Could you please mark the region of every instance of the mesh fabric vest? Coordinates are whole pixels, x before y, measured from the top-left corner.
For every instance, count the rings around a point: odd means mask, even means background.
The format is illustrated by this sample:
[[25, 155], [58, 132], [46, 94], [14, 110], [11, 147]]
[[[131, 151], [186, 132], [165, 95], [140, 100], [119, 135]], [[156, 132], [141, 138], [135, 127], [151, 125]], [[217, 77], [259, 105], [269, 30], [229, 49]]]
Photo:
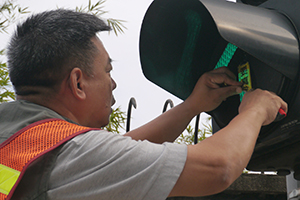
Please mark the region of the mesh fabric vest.
[[56, 148], [74, 137], [78, 135], [94, 129], [78, 125], [59, 119], [47, 119], [32, 124], [20, 130], [0, 145], [0, 200], [9, 199], [11, 198], [16, 188], [27, 168], [35, 159]]

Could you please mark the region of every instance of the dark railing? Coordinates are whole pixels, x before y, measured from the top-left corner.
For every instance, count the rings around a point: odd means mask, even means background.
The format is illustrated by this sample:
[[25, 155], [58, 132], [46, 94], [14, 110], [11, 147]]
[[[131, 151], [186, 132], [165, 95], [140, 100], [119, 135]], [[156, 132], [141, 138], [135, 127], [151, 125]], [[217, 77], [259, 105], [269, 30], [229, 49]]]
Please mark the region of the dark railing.
[[[135, 99], [136, 98], [132, 97], [129, 102], [127, 113], [127, 117], [126, 132], [130, 131], [130, 127], [131, 115], [132, 107], [137, 108], [137, 104]], [[194, 140], [194, 144], [197, 144], [198, 142], [198, 133], [199, 125], [200, 115], [201, 114], [197, 115], [195, 125]], [[166, 112], [168, 105], [170, 105], [170, 108], [173, 108], [174, 106], [173, 100], [169, 99], [165, 102], [162, 113]]]
[[194, 140], [194, 144], [197, 144], [198, 142], [198, 134], [199, 126], [200, 114], [198, 114], [196, 118], [195, 127]]
[[135, 98], [132, 97], [129, 102], [127, 113], [127, 121], [126, 128], [126, 132], [130, 131], [130, 125], [131, 117], [132, 105], [135, 109], [137, 108], [137, 104]]
[[173, 101], [169, 99], [167, 100], [166, 101], [163, 108], [163, 114], [167, 109], [167, 108], [169, 104], [172, 109], [174, 106]]

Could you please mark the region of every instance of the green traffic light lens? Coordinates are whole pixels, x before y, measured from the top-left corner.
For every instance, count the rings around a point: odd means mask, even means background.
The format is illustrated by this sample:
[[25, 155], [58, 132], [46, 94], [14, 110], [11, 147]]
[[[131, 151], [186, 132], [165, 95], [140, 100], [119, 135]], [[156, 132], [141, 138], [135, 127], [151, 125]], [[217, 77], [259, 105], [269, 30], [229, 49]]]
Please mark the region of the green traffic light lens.
[[234, 45], [230, 43], [228, 43], [226, 47], [217, 64], [215, 67], [215, 69], [221, 67], [225, 66], [227, 67], [233, 56], [237, 49], [237, 46]]

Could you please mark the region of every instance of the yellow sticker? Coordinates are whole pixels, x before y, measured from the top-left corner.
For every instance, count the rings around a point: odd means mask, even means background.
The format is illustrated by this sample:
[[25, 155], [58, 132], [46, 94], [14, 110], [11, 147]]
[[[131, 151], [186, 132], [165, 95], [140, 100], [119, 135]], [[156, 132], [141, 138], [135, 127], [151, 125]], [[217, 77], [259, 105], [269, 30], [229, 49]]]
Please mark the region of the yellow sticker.
[[249, 62], [246, 63], [239, 66], [238, 67], [238, 77], [239, 81], [243, 83], [242, 89], [245, 91], [248, 91], [253, 88], [252, 87], [250, 72], [250, 67]]

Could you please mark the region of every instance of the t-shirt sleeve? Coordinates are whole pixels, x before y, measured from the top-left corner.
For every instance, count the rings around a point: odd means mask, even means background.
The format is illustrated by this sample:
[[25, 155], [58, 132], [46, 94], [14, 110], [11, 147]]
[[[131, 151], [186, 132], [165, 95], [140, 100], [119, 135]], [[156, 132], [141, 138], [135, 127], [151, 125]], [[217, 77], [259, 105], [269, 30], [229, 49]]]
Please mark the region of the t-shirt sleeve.
[[91, 131], [73, 138], [62, 147], [50, 176], [48, 195], [49, 199], [70, 199], [74, 200], [85, 199], [103, 199], [107, 200], [111, 199], [146, 200], [153, 200], [166, 199], [176, 182], [182, 171], [185, 164], [187, 153], [187, 149], [186, 145], [176, 144], [172, 143], [156, 144], [146, 141], [136, 141], [128, 137], [123, 136], [105, 131]]

